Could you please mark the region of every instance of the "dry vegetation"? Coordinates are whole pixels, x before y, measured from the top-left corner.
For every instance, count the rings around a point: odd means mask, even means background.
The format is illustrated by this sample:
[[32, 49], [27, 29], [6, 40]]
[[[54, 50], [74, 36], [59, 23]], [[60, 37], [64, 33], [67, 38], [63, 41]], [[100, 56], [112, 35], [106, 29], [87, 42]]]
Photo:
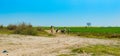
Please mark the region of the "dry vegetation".
[[21, 23], [17, 25], [15, 25], [11, 24], [6, 27], [6, 26], [1, 25], [0, 28], [0, 34], [16, 34], [27, 35], [40, 36], [46, 36], [50, 35], [46, 32], [40, 27], [34, 27], [30, 24], [27, 24], [23, 22], [24, 23]]

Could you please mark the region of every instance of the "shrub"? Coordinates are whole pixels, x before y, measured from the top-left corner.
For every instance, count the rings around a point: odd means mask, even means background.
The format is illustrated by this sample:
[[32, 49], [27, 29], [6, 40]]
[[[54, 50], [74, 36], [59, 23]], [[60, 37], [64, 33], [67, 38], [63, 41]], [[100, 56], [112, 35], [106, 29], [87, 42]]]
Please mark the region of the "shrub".
[[40, 27], [37, 27], [38, 32], [39, 31], [43, 31], [44, 30]]
[[33, 29], [32, 25], [28, 25], [24, 23], [20, 24], [19, 24], [16, 29], [14, 33], [17, 34], [30, 35], [38, 35], [38, 31], [34, 28]]
[[2, 25], [0, 25], [0, 29], [4, 28], [4, 26]]
[[37, 35], [37, 33], [38, 33], [36, 29], [31, 28], [28, 28], [24, 29], [16, 29], [15, 32], [17, 34], [30, 35]]
[[31, 23], [30, 25], [29, 23], [28, 27], [32, 27]]
[[14, 30], [18, 27], [15, 25], [10, 24], [10, 25], [7, 26], [7, 29], [10, 30]]

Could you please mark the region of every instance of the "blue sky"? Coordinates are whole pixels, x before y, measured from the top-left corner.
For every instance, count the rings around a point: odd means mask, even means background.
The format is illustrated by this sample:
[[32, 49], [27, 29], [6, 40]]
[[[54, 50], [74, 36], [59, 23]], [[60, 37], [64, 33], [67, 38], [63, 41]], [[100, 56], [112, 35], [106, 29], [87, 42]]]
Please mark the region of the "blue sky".
[[17, 24], [23, 22], [30, 23], [36, 26], [48, 26], [52, 25], [59, 26], [85, 26], [87, 22], [91, 22], [93, 26], [120, 26], [120, 0], [0, 0], [0, 24], [6, 25], [11, 24]]

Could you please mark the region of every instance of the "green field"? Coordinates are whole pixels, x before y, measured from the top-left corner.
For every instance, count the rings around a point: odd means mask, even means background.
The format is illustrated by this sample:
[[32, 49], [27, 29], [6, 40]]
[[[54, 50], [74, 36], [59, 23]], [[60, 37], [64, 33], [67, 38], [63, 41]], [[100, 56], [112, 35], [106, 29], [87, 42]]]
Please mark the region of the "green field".
[[70, 33], [75, 34], [79, 36], [101, 36], [105, 37], [114, 38], [118, 37], [119, 39], [120, 35], [120, 27], [68, 27], [69, 30], [70, 28]]
[[[120, 27], [66, 27], [67, 31], [69, 28], [69, 34], [72, 35], [82, 36], [91, 37], [101, 37], [114, 38], [120, 38]], [[60, 30], [65, 28], [63, 27], [55, 27], [55, 29], [60, 29]], [[48, 29], [47, 30], [51, 28], [49, 27], [43, 27], [44, 30]]]

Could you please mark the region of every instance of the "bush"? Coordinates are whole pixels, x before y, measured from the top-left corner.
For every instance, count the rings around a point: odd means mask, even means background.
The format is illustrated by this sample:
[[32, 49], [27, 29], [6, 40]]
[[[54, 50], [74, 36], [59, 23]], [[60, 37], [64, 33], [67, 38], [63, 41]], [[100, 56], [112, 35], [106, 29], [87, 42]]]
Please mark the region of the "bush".
[[0, 29], [3, 29], [5, 27], [2, 25], [0, 25]]
[[15, 25], [10, 24], [10, 25], [7, 26], [7, 29], [10, 30], [14, 30], [18, 27]]
[[15, 30], [15, 34], [19, 34], [28, 35], [37, 35], [37, 33], [38, 33], [36, 29], [31, 28], [21, 29], [20, 28]]
[[38, 35], [38, 31], [34, 28], [33, 29], [32, 25], [28, 25], [24, 23], [20, 24], [19, 24], [16, 29], [14, 33], [17, 34], [30, 35]]
[[40, 27], [37, 27], [38, 32], [39, 31], [43, 31], [44, 30]]

